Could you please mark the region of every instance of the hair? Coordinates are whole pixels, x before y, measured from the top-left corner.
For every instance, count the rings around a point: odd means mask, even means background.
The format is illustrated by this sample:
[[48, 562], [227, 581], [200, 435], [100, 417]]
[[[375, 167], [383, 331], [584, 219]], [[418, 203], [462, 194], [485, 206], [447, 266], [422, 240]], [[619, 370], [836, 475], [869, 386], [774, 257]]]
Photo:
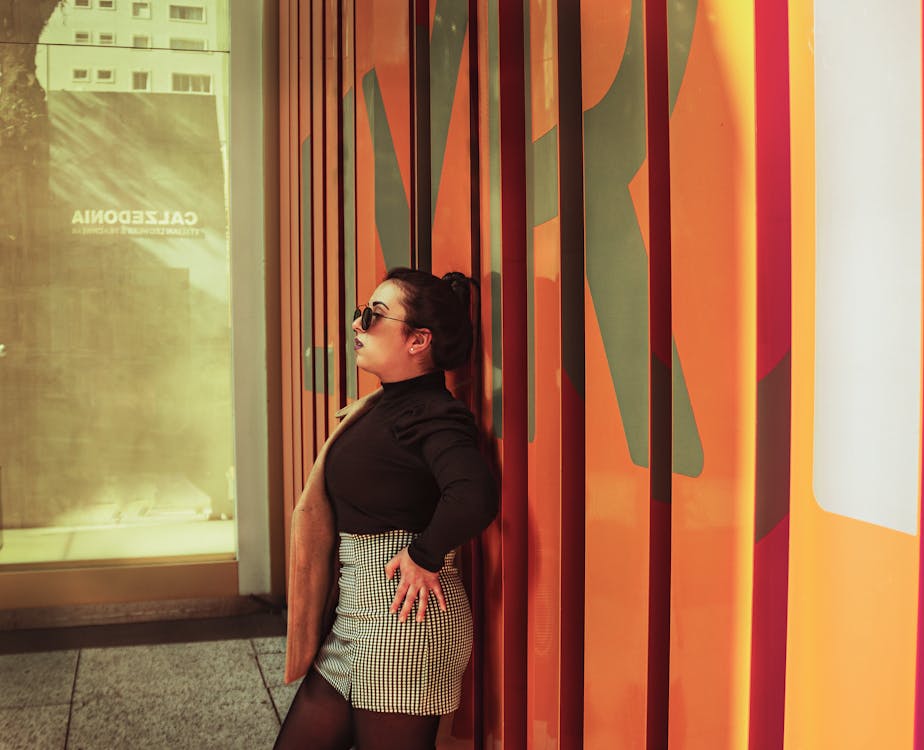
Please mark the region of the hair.
[[465, 363], [470, 355], [473, 343], [473, 328], [471, 316], [472, 287], [477, 285], [475, 281], [459, 272], [450, 272], [439, 278], [429, 272], [401, 267], [390, 269], [385, 279], [394, 281], [402, 291], [404, 305], [407, 310], [407, 323], [410, 328], [427, 328], [433, 333], [430, 345], [434, 366], [443, 370], [453, 370]]

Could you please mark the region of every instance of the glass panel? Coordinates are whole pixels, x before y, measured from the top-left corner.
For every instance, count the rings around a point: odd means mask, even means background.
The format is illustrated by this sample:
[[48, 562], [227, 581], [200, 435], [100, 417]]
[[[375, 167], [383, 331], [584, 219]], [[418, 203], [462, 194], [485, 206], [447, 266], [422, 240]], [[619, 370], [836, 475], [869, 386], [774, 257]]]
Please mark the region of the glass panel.
[[[176, 558], [192, 556], [231, 559], [236, 555], [228, 231], [227, 128], [228, 53], [166, 50], [178, 27], [163, 7], [148, 19], [142, 3], [93, 3], [80, 12], [80, 30], [90, 39], [132, 39], [136, 47], [75, 46], [75, 6], [13, 0], [24, 9], [17, 28], [0, 30], [1, 75], [7, 80], [37, 80], [34, 87], [0, 88], [0, 175], [0, 366], [0, 566]], [[203, 11], [196, 33], [211, 50], [227, 48], [227, 0], [212, 0], [199, 6]], [[177, 79], [186, 87], [174, 94]]]

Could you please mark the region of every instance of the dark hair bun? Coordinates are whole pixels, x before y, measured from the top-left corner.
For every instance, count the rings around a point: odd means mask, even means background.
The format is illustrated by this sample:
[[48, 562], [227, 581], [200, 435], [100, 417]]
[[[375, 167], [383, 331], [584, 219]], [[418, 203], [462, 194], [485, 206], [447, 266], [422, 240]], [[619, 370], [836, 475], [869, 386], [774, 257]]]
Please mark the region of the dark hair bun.
[[457, 271], [453, 271], [445, 274], [441, 277], [443, 281], [448, 283], [453, 293], [466, 310], [469, 310], [471, 299], [471, 288], [475, 283], [472, 279]]
[[432, 333], [431, 345], [434, 367], [445, 370], [451, 370], [461, 366], [469, 358], [473, 340], [473, 330], [471, 316], [471, 288], [476, 282], [459, 272], [450, 272], [439, 278], [428, 272], [406, 268], [393, 268], [388, 273], [385, 279], [395, 281], [403, 292], [403, 301], [408, 313], [408, 323], [413, 327], [428, 328]]

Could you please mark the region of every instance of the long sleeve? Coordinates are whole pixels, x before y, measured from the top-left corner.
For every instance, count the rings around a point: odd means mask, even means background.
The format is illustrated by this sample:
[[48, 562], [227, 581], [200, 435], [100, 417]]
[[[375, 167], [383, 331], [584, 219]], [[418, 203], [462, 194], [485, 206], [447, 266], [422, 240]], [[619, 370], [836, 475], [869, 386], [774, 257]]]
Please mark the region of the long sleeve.
[[396, 422], [394, 433], [399, 442], [410, 447], [417, 447], [439, 489], [440, 496], [430, 522], [409, 548], [409, 553], [414, 562], [431, 571], [439, 571], [446, 553], [477, 535], [491, 523], [498, 510], [497, 483], [476, 444], [477, 430], [471, 413], [458, 401], [439, 400], [419, 405]]

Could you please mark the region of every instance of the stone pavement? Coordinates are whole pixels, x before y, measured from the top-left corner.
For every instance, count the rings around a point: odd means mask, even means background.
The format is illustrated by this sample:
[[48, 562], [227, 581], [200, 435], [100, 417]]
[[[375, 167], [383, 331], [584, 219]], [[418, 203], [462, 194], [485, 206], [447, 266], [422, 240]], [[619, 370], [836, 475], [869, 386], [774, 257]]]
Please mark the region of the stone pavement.
[[271, 747], [298, 684], [283, 686], [284, 635], [218, 640], [68, 648], [33, 649], [11, 654], [11, 633], [0, 633], [0, 645], [8, 638], [0, 656], [0, 750], [108, 750], [137, 749], [254, 750]]

